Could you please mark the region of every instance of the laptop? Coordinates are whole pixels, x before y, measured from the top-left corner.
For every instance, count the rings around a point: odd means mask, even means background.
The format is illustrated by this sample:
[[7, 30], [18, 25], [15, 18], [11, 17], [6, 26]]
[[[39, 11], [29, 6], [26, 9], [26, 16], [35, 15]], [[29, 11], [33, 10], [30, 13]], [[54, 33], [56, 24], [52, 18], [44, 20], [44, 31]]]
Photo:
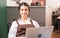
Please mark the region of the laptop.
[[51, 38], [51, 37], [53, 30], [54, 27], [52, 26], [45, 26], [45, 27], [33, 28], [27, 28], [26, 31], [26, 38]]

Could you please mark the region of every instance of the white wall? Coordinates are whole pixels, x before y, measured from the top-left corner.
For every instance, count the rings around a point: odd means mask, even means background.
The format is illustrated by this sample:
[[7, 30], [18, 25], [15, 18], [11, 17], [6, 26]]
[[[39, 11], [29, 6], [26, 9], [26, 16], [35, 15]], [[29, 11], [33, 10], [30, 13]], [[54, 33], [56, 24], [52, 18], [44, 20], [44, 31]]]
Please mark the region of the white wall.
[[16, 1], [11, 0], [7, 0], [7, 6], [18, 6], [18, 3], [17, 5]]
[[[12, 0], [7, 0], [7, 6], [17, 6], [19, 5], [15, 2], [17, 1]], [[29, 6], [32, 2], [32, 0], [20, 0], [20, 4], [21, 2], [25, 2], [29, 4]]]
[[32, 0], [22, 0], [19, 2], [25, 2], [29, 4], [30, 6], [32, 2]]
[[57, 8], [60, 4], [60, 0], [46, 0], [46, 25], [52, 25], [52, 11], [56, 9], [54, 8]]

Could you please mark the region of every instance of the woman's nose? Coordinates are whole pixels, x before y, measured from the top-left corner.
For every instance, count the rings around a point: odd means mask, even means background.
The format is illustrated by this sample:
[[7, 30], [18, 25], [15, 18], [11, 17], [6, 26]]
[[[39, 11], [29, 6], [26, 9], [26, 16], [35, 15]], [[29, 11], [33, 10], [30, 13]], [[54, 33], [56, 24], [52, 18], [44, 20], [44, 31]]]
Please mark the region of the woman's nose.
[[25, 9], [23, 12], [24, 13], [26, 13]]

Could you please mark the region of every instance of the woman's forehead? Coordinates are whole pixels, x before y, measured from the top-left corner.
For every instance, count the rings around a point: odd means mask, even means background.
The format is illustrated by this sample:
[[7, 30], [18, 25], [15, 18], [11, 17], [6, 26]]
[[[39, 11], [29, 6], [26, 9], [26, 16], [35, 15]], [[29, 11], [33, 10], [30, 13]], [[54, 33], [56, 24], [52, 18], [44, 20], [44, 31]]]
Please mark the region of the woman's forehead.
[[23, 5], [19, 8], [22, 9], [28, 9], [28, 7]]

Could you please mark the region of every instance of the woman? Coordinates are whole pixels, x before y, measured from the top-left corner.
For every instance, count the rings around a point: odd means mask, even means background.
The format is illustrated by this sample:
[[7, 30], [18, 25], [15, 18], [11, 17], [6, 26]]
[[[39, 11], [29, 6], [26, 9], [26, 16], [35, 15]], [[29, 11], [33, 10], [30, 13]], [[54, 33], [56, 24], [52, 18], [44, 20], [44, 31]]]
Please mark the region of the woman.
[[39, 27], [39, 24], [37, 22], [30, 18], [28, 16], [30, 12], [30, 9], [28, 4], [24, 2], [20, 4], [19, 5], [19, 12], [21, 16], [22, 17], [17, 20], [12, 22], [12, 23], [11, 27], [9, 31], [8, 38], [12, 38], [21, 37], [25, 37], [25, 34], [26, 28]]

